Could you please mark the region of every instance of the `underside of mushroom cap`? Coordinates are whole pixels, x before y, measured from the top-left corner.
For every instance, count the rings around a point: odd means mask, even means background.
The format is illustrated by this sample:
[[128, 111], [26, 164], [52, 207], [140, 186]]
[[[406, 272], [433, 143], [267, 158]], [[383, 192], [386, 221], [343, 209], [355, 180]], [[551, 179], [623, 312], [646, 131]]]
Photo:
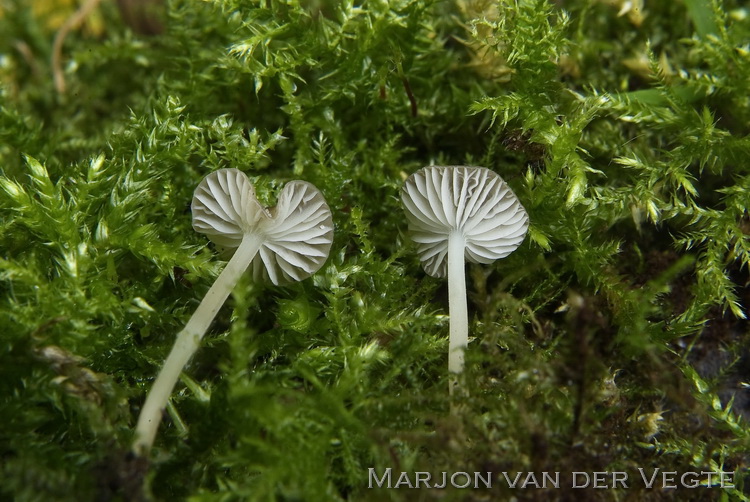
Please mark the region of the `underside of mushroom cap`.
[[237, 169], [220, 169], [211, 173], [202, 180], [195, 191], [191, 207], [192, 215], [192, 224], [195, 231], [205, 234], [213, 242], [222, 248], [233, 250], [239, 246], [243, 236], [257, 226], [259, 221], [264, 217], [270, 217], [268, 211], [258, 202], [254, 188], [245, 174]]
[[270, 210], [271, 218], [260, 223], [264, 230], [265, 240], [259, 251], [259, 256], [263, 263], [257, 257], [253, 262], [253, 274], [256, 279], [269, 277], [274, 284], [303, 280], [319, 270], [329, 255], [333, 237], [333, 225], [331, 212], [321, 192], [313, 184], [303, 181], [291, 181], [285, 185], [278, 199], [277, 205]]
[[252, 185], [244, 173], [236, 169], [220, 169], [208, 175], [196, 189], [192, 205], [193, 225], [195, 230], [208, 236], [210, 240], [226, 250], [233, 252], [248, 234], [262, 241], [251, 265], [255, 280], [268, 279], [275, 285], [305, 279], [317, 271], [326, 260], [332, 243], [333, 227], [331, 212], [321, 192], [312, 184], [302, 181], [294, 181], [287, 183], [279, 196], [277, 205], [269, 211], [258, 202]]
[[412, 238], [417, 244], [420, 259], [426, 272], [433, 277], [446, 277], [447, 271], [448, 236], [453, 232], [461, 233], [466, 242], [465, 259], [471, 262], [488, 264], [511, 253], [521, 244], [528, 228], [528, 215], [508, 185], [495, 173], [487, 168], [462, 166], [430, 166], [421, 169], [409, 177], [403, 187], [401, 195]]

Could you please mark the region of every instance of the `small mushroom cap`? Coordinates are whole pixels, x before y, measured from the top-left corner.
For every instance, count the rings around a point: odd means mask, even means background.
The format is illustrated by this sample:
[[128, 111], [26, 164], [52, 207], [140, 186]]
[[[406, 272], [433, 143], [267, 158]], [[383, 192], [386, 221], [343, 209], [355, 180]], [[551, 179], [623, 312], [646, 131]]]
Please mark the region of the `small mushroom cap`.
[[266, 209], [258, 202], [253, 186], [242, 171], [233, 169], [219, 169], [205, 177], [196, 189], [192, 203], [193, 228], [221, 247], [233, 253], [246, 235], [252, 234], [262, 242], [258, 252], [251, 262], [254, 280], [269, 279], [276, 285], [283, 283], [303, 280], [319, 270], [327, 258], [332, 244], [333, 228], [331, 212], [321, 192], [312, 184], [302, 181], [292, 181], [285, 185], [274, 208]]
[[404, 184], [401, 194], [411, 236], [417, 244], [419, 257], [426, 272], [433, 277], [447, 277], [448, 236], [452, 232], [459, 232], [465, 239], [465, 259], [471, 262], [487, 264], [507, 256], [522, 243], [528, 228], [528, 215], [511, 189], [495, 172], [483, 167], [451, 166], [428, 166], [412, 174]]

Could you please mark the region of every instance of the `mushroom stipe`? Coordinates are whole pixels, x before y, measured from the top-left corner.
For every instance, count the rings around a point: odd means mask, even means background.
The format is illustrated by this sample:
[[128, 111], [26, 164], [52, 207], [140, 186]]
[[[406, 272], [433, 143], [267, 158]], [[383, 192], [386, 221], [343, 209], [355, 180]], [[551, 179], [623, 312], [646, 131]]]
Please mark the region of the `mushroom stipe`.
[[487, 168], [460, 166], [428, 166], [411, 175], [404, 184], [401, 195], [412, 239], [416, 242], [419, 256], [425, 271], [433, 277], [448, 278], [450, 327], [449, 344], [449, 371], [452, 377], [449, 390], [452, 394], [464, 367], [464, 352], [468, 344], [468, 317], [464, 269], [465, 261], [486, 264], [507, 256], [522, 243], [528, 228], [528, 215], [510, 188], [497, 174]]
[[258, 202], [252, 185], [244, 173], [236, 169], [220, 169], [208, 175], [196, 189], [192, 205], [193, 228], [233, 255], [177, 338], [173, 347], [144, 404], [136, 427], [133, 451], [138, 455], [147, 455], [151, 448], [165, 407], [182, 370], [199, 346], [201, 340], [219, 310], [244, 272], [251, 267], [254, 280], [269, 279], [275, 285], [305, 279], [320, 269], [328, 256], [332, 242], [333, 228], [331, 213], [321, 192], [312, 184], [302, 181], [293, 181], [286, 184], [274, 208], [266, 209]]

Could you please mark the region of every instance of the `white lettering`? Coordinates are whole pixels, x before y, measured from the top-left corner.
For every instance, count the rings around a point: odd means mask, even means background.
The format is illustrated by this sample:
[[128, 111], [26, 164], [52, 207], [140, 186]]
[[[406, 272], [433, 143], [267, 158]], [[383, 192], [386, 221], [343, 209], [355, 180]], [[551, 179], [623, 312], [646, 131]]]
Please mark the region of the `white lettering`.
[[554, 472], [554, 478], [546, 471], [542, 473], [542, 487], [547, 489], [547, 481], [550, 481], [552, 487], [559, 488], [559, 480], [560, 472]]
[[[442, 489], [453, 487], [461, 489], [470, 488], [493, 488], [493, 481], [503, 479], [509, 488], [535, 489], [560, 488], [560, 472], [541, 471], [538, 477], [536, 472], [501, 472], [502, 478], [493, 472], [443, 472], [433, 478], [433, 474], [427, 471], [405, 472], [397, 472], [397, 480], [392, 468], [386, 468], [380, 473], [371, 466], [368, 470], [368, 488], [379, 488]], [[684, 472], [672, 471], [663, 471], [659, 468], [645, 468], [637, 467], [638, 471], [646, 489], [660, 488], [666, 490], [673, 490], [681, 487], [693, 489], [700, 487], [715, 488], [734, 488], [735, 473], [731, 471], [688, 471]], [[627, 471], [596, 471], [592, 472], [576, 471], [572, 473], [572, 489], [592, 488], [597, 489], [629, 489], [630, 479]], [[660, 477], [661, 486], [656, 484]]]
[[734, 472], [721, 472], [721, 481], [720, 488], [735, 488], [734, 481]]
[[698, 478], [699, 474], [696, 472], [685, 472], [680, 478], [680, 482], [682, 486], [689, 488], [695, 488], [700, 486], [700, 481]]
[[407, 472], [402, 472], [393, 488], [399, 488], [402, 486], [400, 485], [405, 485], [409, 487], [410, 488], [414, 488], [409, 477]]
[[446, 488], [447, 482], [447, 478], [446, 480], [447, 474], [444, 470], [444, 472], [442, 472], [442, 484], [438, 485], [437, 484], [432, 487], [439, 489], [443, 489]]
[[[590, 479], [588, 474], [585, 472], [573, 472], [573, 484], [572, 488], [584, 488], [588, 487], [590, 483]], [[578, 477], [581, 476], [585, 477], [585, 484], [583, 485], [579, 485], [578, 482]]]
[[510, 479], [508, 476], [507, 472], [503, 471], [502, 473], [505, 479], [508, 484], [509, 488], [515, 488], [520, 478], [521, 474], [522, 473], [518, 472], [517, 473], [512, 483]]
[[492, 472], [486, 472], [486, 478], [482, 478], [482, 473], [478, 472], [475, 472], [474, 483], [474, 488], [479, 488], [479, 483], [480, 479], [483, 484], [484, 484], [486, 488], [491, 488]]
[[538, 482], [534, 473], [532, 472], [528, 472], [526, 478], [521, 487], [523, 489], [527, 488], [529, 485], [533, 485], [534, 488], [540, 488], [540, 486]]
[[666, 471], [662, 473], [662, 489], [676, 489], [677, 487], [676, 483], [676, 479], [677, 471]]
[[612, 473], [612, 488], [617, 488], [618, 483], [622, 485], [622, 488], [628, 489], [627, 481], [628, 477], [627, 472], [621, 471], [616, 471]]
[[639, 467], [638, 470], [646, 487], [646, 488], [650, 489], [653, 485], [660, 469], [658, 468], [655, 469], [653, 474], [651, 478], [647, 482], [643, 469]]
[[415, 482], [416, 488], [420, 488], [422, 482], [424, 483], [426, 488], [431, 488], [429, 483], [432, 475], [428, 472], [415, 472]]
[[382, 477], [379, 481], [377, 478], [376, 472], [374, 468], [368, 468], [369, 478], [368, 488], [373, 488], [373, 477], [378, 487], [382, 487], [383, 483], [387, 480], [386, 488], [391, 488], [391, 473], [392, 469], [387, 467]]
[[[451, 485], [457, 488], [464, 488], [468, 487], [471, 483], [471, 478], [468, 473], [464, 472], [457, 472], [452, 474], [450, 479]], [[460, 476], [465, 476], [466, 478], [466, 483], [462, 485], [457, 484], [456, 482], [456, 478]]]
[[593, 472], [593, 489], [609, 488], [606, 479], [607, 472], [596, 471], [598, 472]]

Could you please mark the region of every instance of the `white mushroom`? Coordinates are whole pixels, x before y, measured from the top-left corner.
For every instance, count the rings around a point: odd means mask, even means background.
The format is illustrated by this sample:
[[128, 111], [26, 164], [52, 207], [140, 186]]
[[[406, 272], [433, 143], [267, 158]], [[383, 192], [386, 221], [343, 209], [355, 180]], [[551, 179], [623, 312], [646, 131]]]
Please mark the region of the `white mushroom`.
[[427, 274], [441, 278], [448, 277], [450, 327], [449, 350], [449, 371], [454, 374], [462, 373], [464, 365], [464, 351], [468, 344], [468, 319], [464, 267], [465, 259], [474, 263], [488, 264], [513, 252], [522, 242], [528, 228], [528, 215], [508, 185], [494, 171], [481, 167], [451, 166], [428, 166], [409, 176], [402, 189], [401, 196], [412, 238], [417, 244], [419, 257]]
[[273, 284], [302, 280], [316, 272], [326, 260], [332, 243], [333, 231], [331, 212], [320, 191], [312, 184], [302, 181], [293, 181], [286, 184], [274, 208], [266, 209], [258, 201], [253, 187], [244, 173], [236, 169], [221, 169], [208, 175], [196, 189], [192, 203], [193, 229], [205, 234], [218, 245], [233, 254], [226, 266], [207, 293], [185, 327], [178, 335], [174, 345], [145, 402], [138, 420], [133, 448], [136, 454], [146, 455], [153, 443], [162, 413], [180, 373], [198, 347], [201, 340], [212, 321], [243, 273], [252, 265], [254, 279], [270, 278]]

